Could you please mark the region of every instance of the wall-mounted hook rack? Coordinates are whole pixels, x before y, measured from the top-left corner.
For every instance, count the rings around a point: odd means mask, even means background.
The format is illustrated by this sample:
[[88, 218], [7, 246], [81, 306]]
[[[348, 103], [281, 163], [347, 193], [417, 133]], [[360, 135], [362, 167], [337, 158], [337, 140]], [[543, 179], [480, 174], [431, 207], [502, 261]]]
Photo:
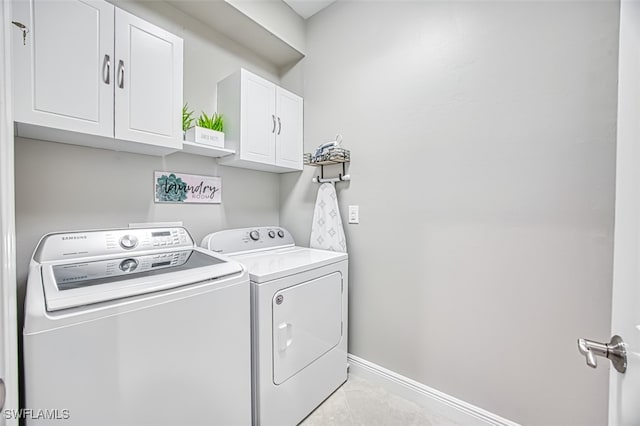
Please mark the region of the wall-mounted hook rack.
[[342, 167], [343, 171], [339, 174], [337, 178], [324, 178], [324, 165], [321, 165], [321, 172], [320, 176], [317, 176], [312, 179], [312, 182], [317, 183], [333, 183], [343, 181], [350, 181], [351, 179], [350, 175], [346, 174], [346, 162], [342, 162]]

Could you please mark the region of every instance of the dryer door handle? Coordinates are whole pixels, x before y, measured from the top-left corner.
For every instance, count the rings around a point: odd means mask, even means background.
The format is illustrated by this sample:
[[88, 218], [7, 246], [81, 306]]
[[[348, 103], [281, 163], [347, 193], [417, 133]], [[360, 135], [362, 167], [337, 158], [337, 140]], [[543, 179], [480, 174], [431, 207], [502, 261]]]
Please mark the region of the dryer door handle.
[[279, 352], [283, 352], [287, 350], [287, 349], [292, 343], [292, 324], [284, 322], [278, 325], [278, 346]]

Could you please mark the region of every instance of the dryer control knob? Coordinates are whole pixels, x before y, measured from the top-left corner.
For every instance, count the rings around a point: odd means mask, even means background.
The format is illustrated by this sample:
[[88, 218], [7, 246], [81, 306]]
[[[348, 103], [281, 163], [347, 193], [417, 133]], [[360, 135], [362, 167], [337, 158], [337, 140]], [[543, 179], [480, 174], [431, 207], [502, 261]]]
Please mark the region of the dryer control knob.
[[275, 238], [276, 235], [274, 231], [272, 230], [268, 232], [269, 237], [271, 238]]
[[252, 230], [249, 235], [251, 239], [255, 241], [259, 240], [260, 236], [259, 232], [255, 230]]
[[124, 272], [133, 272], [138, 266], [138, 261], [134, 259], [125, 259], [120, 263], [119, 268]]
[[136, 236], [132, 235], [124, 235], [120, 240], [120, 246], [124, 249], [128, 250], [132, 249], [136, 247], [138, 243], [138, 240]]
[[284, 234], [283, 230], [278, 230], [278, 235], [280, 238], [284, 238], [285, 234]]

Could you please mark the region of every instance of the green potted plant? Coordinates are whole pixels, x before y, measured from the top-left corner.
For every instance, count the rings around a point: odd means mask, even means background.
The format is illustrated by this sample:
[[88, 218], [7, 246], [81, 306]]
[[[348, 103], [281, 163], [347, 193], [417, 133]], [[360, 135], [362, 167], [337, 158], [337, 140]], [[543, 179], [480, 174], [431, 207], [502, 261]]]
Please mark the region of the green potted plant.
[[223, 132], [224, 129], [223, 116], [215, 112], [210, 116], [203, 112], [198, 119], [196, 125], [199, 127], [205, 128], [213, 130], [220, 132]]
[[188, 110], [188, 105], [189, 104], [185, 103], [182, 109], [182, 120], [183, 138], [186, 139], [186, 134], [187, 130], [193, 126], [194, 119], [193, 116], [193, 111]]
[[186, 132], [185, 140], [215, 147], [224, 148], [224, 121], [223, 116], [215, 112], [210, 116], [203, 112], [195, 121], [195, 126], [189, 128]]

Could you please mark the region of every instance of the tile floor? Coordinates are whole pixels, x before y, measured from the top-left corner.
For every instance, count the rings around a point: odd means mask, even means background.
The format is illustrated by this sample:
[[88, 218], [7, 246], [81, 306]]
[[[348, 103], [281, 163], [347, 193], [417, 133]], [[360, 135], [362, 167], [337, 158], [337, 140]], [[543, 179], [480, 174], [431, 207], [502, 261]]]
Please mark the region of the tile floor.
[[356, 376], [350, 375], [348, 381], [327, 399], [298, 426], [418, 426], [460, 426], [456, 423], [436, 414], [430, 412], [416, 403], [409, 401], [387, 391], [378, 385]]

